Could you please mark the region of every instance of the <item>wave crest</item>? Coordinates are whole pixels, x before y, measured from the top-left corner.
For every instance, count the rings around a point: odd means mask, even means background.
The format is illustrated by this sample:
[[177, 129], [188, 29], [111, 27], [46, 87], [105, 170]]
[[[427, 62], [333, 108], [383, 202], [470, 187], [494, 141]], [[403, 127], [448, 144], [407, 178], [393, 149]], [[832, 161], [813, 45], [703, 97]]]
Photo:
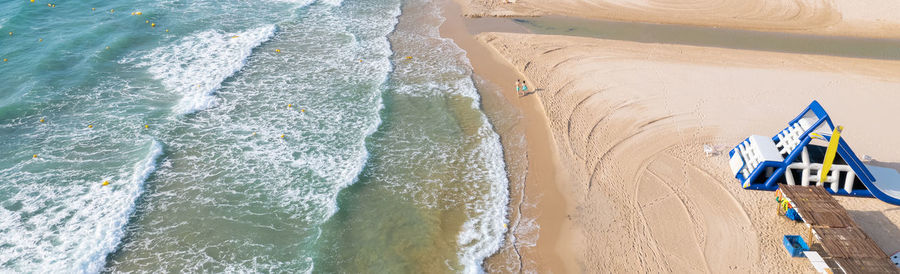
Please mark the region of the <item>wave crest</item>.
[[241, 70], [254, 49], [274, 36], [276, 29], [275, 25], [265, 26], [236, 33], [226, 33], [214, 30], [207, 30], [181, 39], [174, 44], [157, 48], [151, 51], [141, 58], [140, 67], [147, 67], [153, 78], [160, 81], [168, 89], [183, 96], [174, 109], [175, 113], [181, 115], [188, 114], [214, 106], [214, 92], [220, 88], [223, 81]]

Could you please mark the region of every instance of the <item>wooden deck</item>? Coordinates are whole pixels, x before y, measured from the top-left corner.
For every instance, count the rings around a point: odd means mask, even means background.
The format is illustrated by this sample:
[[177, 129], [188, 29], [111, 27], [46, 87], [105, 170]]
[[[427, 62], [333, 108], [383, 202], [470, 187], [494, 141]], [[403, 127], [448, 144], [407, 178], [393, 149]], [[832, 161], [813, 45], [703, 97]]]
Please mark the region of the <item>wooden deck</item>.
[[807, 237], [810, 245], [816, 244], [821, 247], [821, 256], [835, 263], [844, 273], [900, 273], [900, 269], [895, 266], [873, 240], [864, 233], [852, 219], [844, 208], [823, 187], [791, 185], [779, 185], [780, 189], [783, 194], [792, 204], [806, 224], [810, 227], [811, 237]]
[[853, 227], [857, 226], [856, 224], [841, 205], [822, 187], [809, 187], [785, 185], [780, 185], [781, 192], [795, 205], [794, 209], [798, 211], [803, 218], [804, 222], [812, 226], [829, 227], [837, 228], [844, 227]]

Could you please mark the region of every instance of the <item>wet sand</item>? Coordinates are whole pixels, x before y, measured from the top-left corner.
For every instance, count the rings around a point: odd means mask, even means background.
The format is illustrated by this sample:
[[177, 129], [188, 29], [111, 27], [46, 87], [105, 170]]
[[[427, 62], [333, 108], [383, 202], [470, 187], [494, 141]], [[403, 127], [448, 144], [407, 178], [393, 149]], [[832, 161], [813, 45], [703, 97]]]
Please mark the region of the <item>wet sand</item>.
[[[496, 108], [512, 107], [518, 112], [516, 117], [506, 117], [507, 121], [499, 122], [510, 126], [502, 128], [494, 118], [495, 129], [500, 134], [507, 160], [511, 183], [510, 226], [511, 232], [502, 250], [485, 262], [485, 269], [489, 271], [518, 272], [522, 270], [563, 273], [579, 272], [575, 264], [574, 239], [577, 235], [568, 216], [575, 210], [569, 191], [563, 189], [570, 180], [565, 168], [561, 167], [555, 142], [551, 135], [546, 113], [539, 99], [534, 96], [519, 97], [514, 90], [516, 79], [525, 79], [528, 83], [532, 82], [484, 44], [477, 41], [470, 32], [480, 30], [476, 27], [467, 28], [465, 20], [456, 3], [448, 0], [444, 3], [444, 16], [446, 20], [440, 29], [442, 37], [448, 37], [466, 51], [477, 77], [485, 80], [477, 82], [482, 98], [482, 104], [489, 116]], [[491, 27], [512, 30], [519, 26], [495, 24]]]

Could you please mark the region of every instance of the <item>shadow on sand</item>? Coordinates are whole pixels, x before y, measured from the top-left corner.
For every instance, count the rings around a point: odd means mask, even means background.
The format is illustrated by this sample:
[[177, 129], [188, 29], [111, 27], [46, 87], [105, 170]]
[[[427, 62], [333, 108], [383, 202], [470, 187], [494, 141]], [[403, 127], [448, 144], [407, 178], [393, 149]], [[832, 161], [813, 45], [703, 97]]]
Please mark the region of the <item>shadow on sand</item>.
[[[878, 245], [886, 254], [890, 255], [900, 250], [900, 230], [883, 212], [877, 211], [861, 211], [849, 210], [848, 212], [851, 216], [859, 225]], [[899, 210], [900, 208], [892, 208], [887, 211]]]
[[541, 91], [545, 90], [541, 88], [538, 88], [531, 91], [523, 93], [520, 97], [525, 97], [536, 93], [540, 91]]

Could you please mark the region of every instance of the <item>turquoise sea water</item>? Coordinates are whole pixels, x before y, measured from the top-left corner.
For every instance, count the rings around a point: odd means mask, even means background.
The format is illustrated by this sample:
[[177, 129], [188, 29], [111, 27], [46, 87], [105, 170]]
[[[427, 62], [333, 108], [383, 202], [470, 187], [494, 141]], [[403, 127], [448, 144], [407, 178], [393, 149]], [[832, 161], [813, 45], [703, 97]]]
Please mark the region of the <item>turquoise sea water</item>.
[[0, 60], [0, 107], [0, 270], [19, 272], [220, 271], [349, 272], [478, 272], [482, 260], [499, 248], [506, 220], [507, 182], [499, 140], [480, 108], [471, 70], [462, 50], [436, 33], [441, 20], [437, 4], [422, 0], [220, 1], [22, 1], [0, 1]]

